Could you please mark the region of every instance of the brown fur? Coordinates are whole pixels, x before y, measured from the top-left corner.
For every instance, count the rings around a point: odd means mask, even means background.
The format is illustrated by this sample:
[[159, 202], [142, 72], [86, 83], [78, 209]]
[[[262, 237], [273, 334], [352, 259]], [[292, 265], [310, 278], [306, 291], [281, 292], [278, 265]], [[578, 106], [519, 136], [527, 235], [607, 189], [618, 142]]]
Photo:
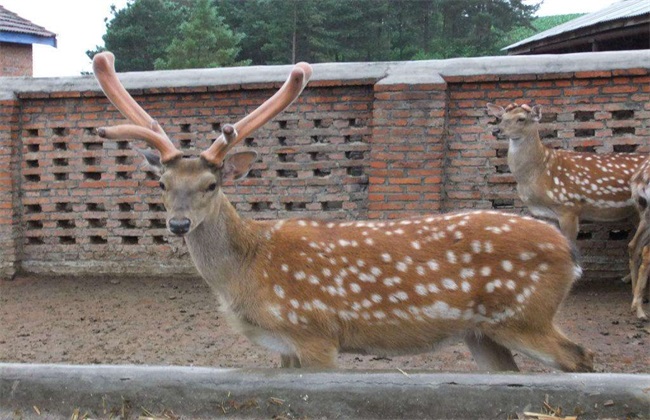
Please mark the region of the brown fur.
[[511, 351], [515, 349], [565, 371], [591, 371], [593, 354], [564, 337], [553, 323], [554, 315], [580, 271], [568, 242], [553, 226], [527, 217], [488, 211], [429, 216], [399, 221], [329, 222], [311, 220], [255, 221], [241, 219], [221, 190], [223, 180], [245, 177], [257, 153], [248, 151], [224, 156], [227, 150], [285, 107], [299, 94], [312, 71], [307, 64], [298, 64], [280, 92], [236, 124], [225, 127], [223, 135], [200, 158], [182, 159], [165, 133], [128, 95], [115, 75], [110, 53], [95, 60], [98, 79], [110, 99], [135, 126], [113, 130], [100, 128], [105, 137], [136, 135], [165, 153], [163, 159], [144, 151], [144, 156], [160, 178], [168, 226], [171, 232], [184, 236], [196, 268], [218, 296], [233, 326], [254, 342], [282, 354], [282, 367], [335, 367], [338, 351], [384, 354], [404, 354], [428, 351], [446, 338], [464, 337], [478, 364], [487, 370], [517, 370]]
[[283, 366], [335, 367], [338, 351], [386, 355], [409, 354], [430, 351], [446, 339], [464, 337], [482, 368], [495, 370], [516, 368], [510, 350], [518, 350], [564, 371], [591, 370], [592, 354], [567, 339], [553, 324], [554, 316], [580, 270], [572, 256], [571, 245], [554, 227], [535, 219], [491, 211], [480, 211], [389, 221], [332, 222], [301, 219], [277, 221], [242, 220], [219, 188], [211, 193], [197, 193], [207, 178], [220, 179], [220, 171], [196, 160], [183, 159], [166, 168], [161, 179], [166, 185], [164, 199], [169, 219], [181, 215], [191, 217], [193, 229], [185, 236], [192, 257], [200, 273], [219, 296], [235, 328], [254, 342], [281, 353]]
[[505, 108], [488, 103], [488, 112], [500, 119], [497, 136], [510, 139], [508, 154], [508, 163], [517, 183], [517, 190], [520, 197], [534, 215], [558, 220], [561, 230], [569, 240], [575, 241], [578, 233], [579, 220], [606, 221], [616, 221], [625, 219], [636, 214], [629, 187], [630, 178], [648, 155], [637, 153], [612, 153], [606, 154], [584, 153], [553, 149], [542, 145], [539, 135], [538, 121], [541, 117], [541, 107], [512, 104]]

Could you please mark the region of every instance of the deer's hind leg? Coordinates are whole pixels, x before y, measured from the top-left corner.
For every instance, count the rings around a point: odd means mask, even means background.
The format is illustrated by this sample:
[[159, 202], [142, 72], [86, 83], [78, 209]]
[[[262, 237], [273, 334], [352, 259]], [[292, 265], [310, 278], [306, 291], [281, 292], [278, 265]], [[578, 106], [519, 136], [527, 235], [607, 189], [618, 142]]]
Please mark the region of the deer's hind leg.
[[336, 367], [336, 359], [338, 355], [338, 347], [334, 341], [322, 338], [306, 338], [295, 341], [297, 357], [299, 360], [298, 362], [302, 368], [321, 368], [330, 369]]
[[559, 215], [559, 227], [564, 236], [572, 243], [575, 244], [577, 239], [579, 226], [579, 220], [577, 215], [571, 212], [564, 212]]
[[641, 252], [641, 263], [635, 281], [633, 281], [633, 299], [631, 307], [636, 313], [638, 319], [648, 319], [642, 307], [644, 293], [647, 287], [648, 277], [650, 274], [650, 246], [644, 246]]
[[509, 349], [497, 343], [486, 335], [482, 335], [470, 333], [466, 335], [464, 340], [470, 350], [475, 361], [481, 370], [486, 371], [519, 371], [512, 354]]
[[638, 225], [634, 236], [628, 245], [629, 261], [629, 270], [630, 268], [629, 280], [631, 280], [633, 291], [635, 288], [636, 281], [637, 281], [641, 255], [643, 245], [642, 242], [647, 234], [647, 225], [644, 218], [642, 218]]
[[285, 354], [281, 355], [281, 368], [300, 368], [301, 366], [300, 359], [295, 355], [283, 355]]
[[495, 331], [494, 340], [511, 349], [515, 349], [543, 363], [566, 372], [593, 372], [593, 353], [570, 340], [554, 326], [551, 324], [546, 327], [539, 326], [509, 330], [503, 330]]

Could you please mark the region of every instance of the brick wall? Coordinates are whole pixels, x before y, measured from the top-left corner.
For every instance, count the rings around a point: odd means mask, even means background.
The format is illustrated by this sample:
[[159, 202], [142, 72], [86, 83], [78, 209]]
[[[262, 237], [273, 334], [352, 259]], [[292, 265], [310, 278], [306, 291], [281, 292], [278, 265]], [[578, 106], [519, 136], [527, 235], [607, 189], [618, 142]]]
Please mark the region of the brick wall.
[[[311, 85], [289, 109], [248, 138], [241, 147], [256, 149], [261, 155], [247, 178], [224, 188], [242, 216], [261, 219], [295, 217], [330, 219], [394, 218], [416, 214], [472, 208], [494, 208], [521, 213], [527, 212], [518, 199], [505, 159], [508, 144], [492, 138], [485, 102], [508, 103], [522, 98], [544, 106], [543, 141], [555, 147], [598, 152], [650, 151], [650, 82], [647, 65], [650, 53], [618, 52], [545, 57], [499, 57], [403, 63], [335, 64], [316, 65]], [[104, 142], [95, 135], [95, 129], [122, 119], [97, 88], [91, 76], [78, 78], [25, 81], [6, 79], [0, 84], [0, 97], [4, 97], [2, 143], [1, 158], [16, 170], [0, 174], [0, 235], [9, 242], [0, 255], [5, 276], [16, 268], [38, 273], [194, 274], [182, 241], [166, 233], [157, 180], [140, 169], [140, 160], [126, 142]], [[256, 68], [121, 74], [124, 84], [186, 154], [195, 155], [217, 137], [223, 123], [233, 122], [252, 110], [279, 87], [289, 70], [288, 66]], [[625, 250], [633, 229], [628, 223], [583, 224], [580, 239], [589, 278], [620, 276], [626, 268]]]
[[0, 101], [0, 242], [2, 246], [0, 250], [0, 276], [4, 278], [11, 277], [16, 271], [18, 260], [18, 255], [21, 254], [22, 244], [19, 233], [20, 225], [19, 211], [20, 207], [19, 187], [20, 183], [19, 156], [20, 151], [18, 129], [19, 103], [13, 100]]
[[0, 77], [17, 76], [33, 76], [32, 44], [17, 44], [0, 42]]

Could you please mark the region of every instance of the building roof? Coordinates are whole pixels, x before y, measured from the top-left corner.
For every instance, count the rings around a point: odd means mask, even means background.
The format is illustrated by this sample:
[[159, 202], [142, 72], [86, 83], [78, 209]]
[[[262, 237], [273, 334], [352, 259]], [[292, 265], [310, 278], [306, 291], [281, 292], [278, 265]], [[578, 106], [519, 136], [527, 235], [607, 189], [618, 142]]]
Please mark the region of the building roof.
[[4, 7], [0, 5], [0, 41], [5, 42], [25, 44], [32, 44], [37, 43], [49, 45], [56, 47], [56, 34], [47, 30], [43, 27], [35, 24], [30, 21], [19, 16], [15, 13], [8, 10]]
[[509, 50], [552, 38], [566, 36], [573, 32], [605, 23], [619, 20], [623, 20], [636, 17], [650, 13], [650, 1], [646, 0], [622, 0], [612, 4], [605, 8], [595, 12], [584, 15], [513, 44], [502, 49]]

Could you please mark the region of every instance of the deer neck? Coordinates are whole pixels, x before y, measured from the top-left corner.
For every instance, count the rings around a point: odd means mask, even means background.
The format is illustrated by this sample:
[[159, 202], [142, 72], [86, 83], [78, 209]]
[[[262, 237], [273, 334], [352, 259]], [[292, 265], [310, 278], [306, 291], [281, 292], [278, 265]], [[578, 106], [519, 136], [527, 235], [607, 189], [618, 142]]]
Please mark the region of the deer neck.
[[222, 296], [228, 299], [233, 292], [233, 287], [238, 289], [243, 286], [242, 282], [250, 280], [250, 276], [246, 267], [250, 267], [251, 263], [259, 249], [259, 234], [254, 221], [243, 220], [225, 196], [221, 191], [213, 204], [213, 209], [200, 225], [193, 230], [185, 237], [191, 257], [197, 269], [209, 285]]
[[544, 146], [541, 141], [537, 130], [533, 130], [535, 131], [517, 139], [509, 139], [509, 145], [507, 158], [509, 167], [515, 178], [518, 183], [524, 183], [528, 181], [534, 181], [544, 170], [546, 162], [549, 156], [549, 149]]

